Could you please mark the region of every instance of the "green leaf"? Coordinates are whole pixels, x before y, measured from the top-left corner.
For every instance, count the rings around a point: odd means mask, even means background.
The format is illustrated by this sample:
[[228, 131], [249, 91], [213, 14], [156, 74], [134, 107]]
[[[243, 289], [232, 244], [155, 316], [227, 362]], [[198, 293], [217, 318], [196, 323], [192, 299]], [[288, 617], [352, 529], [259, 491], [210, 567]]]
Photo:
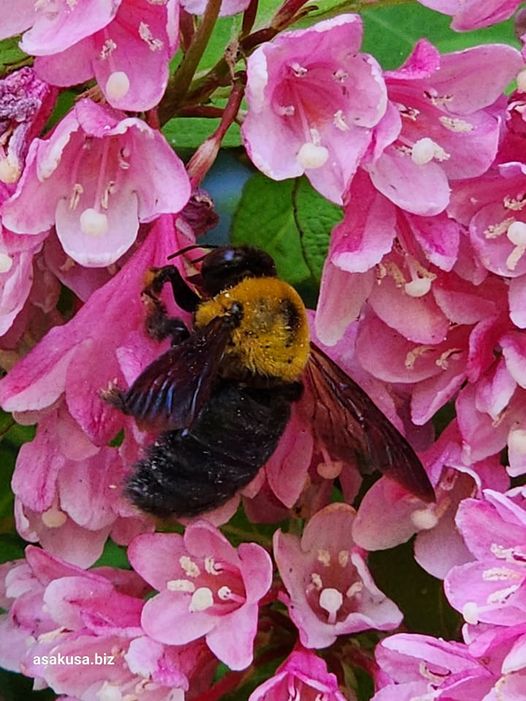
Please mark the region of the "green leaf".
[[301, 237], [301, 243], [305, 259], [315, 281], [319, 283], [322, 273], [323, 266], [327, 255], [330, 237], [332, 229], [344, 216], [341, 208], [327, 200], [314, 190], [306, 178], [301, 178], [298, 182], [294, 198], [296, 221]]
[[27, 58], [25, 53], [18, 47], [19, 37], [11, 37], [0, 41], [0, 63], [2, 72], [4, 72], [9, 65], [15, 64], [21, 61], [25, 58]]
[[404, 614], [404, 626], [412, 632], [442, 637], [446, 639], [454, 639], [458, 637], [461, 621], [461, 617], [448, 603], [443, 592], [443, 583], [426, 572], [415, 562], [413, 551], [413, 543], [409, 542], [389, 550], [373, 552], [369, 554], [368, 562], [375, 582], [380, 589], [397, 604]]
[[105, 544], [103, 552], [97, 561], [93, 566], [96, 567], [109, 566], [124, 569], [131, 569], [127, 556], [125, 548], [116, 544], [112, 540], [108, 539]]
[[0, 689], [3, 691], [1, 697], [2, 701], [37, 701], [52, 701], [57, 698], [56, 694], [49, 688], [35, 691], [32, 688], [34, 681], [33, 679], [22, 675], [0, 669]]
[[420, 38], [425, 37], [434, 44], [443, 53], [459, 50], [482, 43], [506, 43], [519, 46], [513, 32], [513, 22], [510, 20], [485, 29], [464, 33], [453, 32], [449, 27], [451, 17], [437, 13], [419, 4], [413, 3], [386, 7], [371, 7], [362, 11], [365, 28], [363, 50], [373, 55], [386, 70], [398, 67], [410, 53], [414, 45]]
[[[168, 121], [162, 130], [169, 143], [176, 149], [183, 148], [195, 149], [211, 136], [220, 123], [220, 118], [173, 118]], [[241, 145], [242, 141], [239, 126], [233, 123], [229, 128], [222, 142], [222, 147], [237, 147]]]
[[296, 185], [295, 180], [287, 180], [279, 182], [273, 181], [256, 172], [247, 182], [243, 190], [242, 196], [233, 220], [232, 243], [253, 245], [267, 251], [275, 260], [279, 276], [294, 285], [310, 279], [310, 270], [306, 262], [301, 243], [300, 233], [296, 221], [293, 206], [293, 192]]
[[0, 563], [4, 563], [23, 558], [24, 556], [24, 549], [27, 544], [17, 535], [13, 533], [2, 533], [0, 536]]
[[199, 72], [207, 70], [216, 64], [216, 63], [223, 55], [228, 45], [235, 39], [239, 32], [241, 25], [241, 16], [223, 17], [219, 18], [214, 27], [212, 35], [204, 52], [198, 67]]

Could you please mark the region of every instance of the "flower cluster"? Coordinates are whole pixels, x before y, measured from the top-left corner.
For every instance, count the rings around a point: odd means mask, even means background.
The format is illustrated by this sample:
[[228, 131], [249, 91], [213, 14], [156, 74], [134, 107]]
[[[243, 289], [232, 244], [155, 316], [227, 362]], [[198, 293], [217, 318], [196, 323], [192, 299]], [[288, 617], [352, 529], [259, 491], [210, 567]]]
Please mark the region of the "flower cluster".
[[[421, 38], [398, 69], [385, 70], [375, 56], [362, 50], [363, 28], [361, 15], [343, 13], [315, 22], [304, 0], [285, 0], [271, 18], [258, 15], [257, 3], [243, 0], [1, 0], [0, 39], [18, 35], [27, 58], [0, 78], [0, 362], [0, 405], [19, 425], [36, 427], [18, 452], [12, 480], [15, 527], [28, 545], [22, 558], [0, 565], [0, 664], [73, 701], [212, 701], [234, 691], [251, 701], [355, 701], [363, 674], [375, 681], [375, 701], [430, 699], [473, 701], [526, 698], [526, 489], [521, 486], [526, 472], [526, 50], [491, 42], [447, 53]], [[342, 217], [333, 229], [315, 232], [328, 243], [316, 311], [308, 311], [312, 340], [359, 385], [416, 450], [437, 496], [428, 504], [385, 475], [372, 484], [355, 454], [334, 456], [316, 421], [316, 397], [309, 373], [276, 449], [254, 479], [231, 500], [203, 517], [161, 524], [131, 504], [122, 487], [156, 435], [106, 401], [117, 386], [129, 386], [169, 345], [168, 337], [155, 341], [147, 324], [152, 304], [191, 328], [192, 318], [165, 290], [155, 303], [145, 292], [150, 270], [164, 267], [170, 258], [183, 279], [198, 283], [202, 254], [195, 241], [218, 221], [212, 200], [200, 186], [231, 126], [237, 121], [247, 159], [271, 181], [295, 178], [326, 206], [340, 208]], [[406, 611], [379, 576], [377, 554], [414, 538], [414, 560], [429, 574], [444, 581], [444, 594], [464, 626], [456, 641], [400, 630]], [[511, 17], [519, 0], [421, 0], [422, 5], [452, 16], [452, 29], [467, 32]], [[179, 119], [220, 118], [186, 166], [177, 151]], [[210, 67], [205, 50], [218, 17], [244, 13], [230, 25], [238, 34]], [[99, 566], [111, 540], [128, 567]], [[169, 143], [160, 127], [173, 118], [175, 138]], [[295, 199], [289, 217], [302, 229]], [[368, 440], [366, 417], [356, 413]]]

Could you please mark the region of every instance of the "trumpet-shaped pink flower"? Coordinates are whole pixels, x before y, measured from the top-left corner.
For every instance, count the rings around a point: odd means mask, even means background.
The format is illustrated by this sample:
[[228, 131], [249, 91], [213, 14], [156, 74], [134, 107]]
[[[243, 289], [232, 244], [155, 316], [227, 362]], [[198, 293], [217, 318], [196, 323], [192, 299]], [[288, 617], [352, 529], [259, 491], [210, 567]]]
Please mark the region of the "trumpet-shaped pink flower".
[[433, 699], [445, 701], [491, 701], [485, 694], [491, 689], [495, 678], [488, 668], [471, 654], [467, 646], [461, 643], [446, 641], [423, 635], [397, 634], [383, 640], [376, 648], [376, 658], [379, 665], [379, 671], [376, 676], [377, 690], [372, 701], [408, 701], [412, 699]]
[[189, 524], [183, 536], [173, 533], [140, 534], [129, 546], [128, 556], [132, 565], [159, 593], [145, 604], [142, 619], [142, 626], [148, 635], [161, 643], [173, 645], [185, 645], [204, 636], [211, 651], [233, 670], [245, 669], [253, 660], [253, 644], [257, 629], [258, 613], [258, 602], [269, 590], [272, 579], [272, 564], [269, 555], [262, 547], [252, 543], [242, 543], [236, 550], [217, 529], [204, 520]]
[[99, 448], [90, 442], [62, 405], [40, 418], [35, 439], [23, 445], [18, 456], [11, 486], [16, 497], [15, 515], [18, 532], [29, 542], [38, 542], [51, 553], [82, 567], [89, 567], [101, 554], [108, 535], [121, 544], [127, 544], [137, 533], [154, 528], [151, 520], [135, 511], [122, 495], [123, 481], [130, 467], [115, 447]]
[[459, 503], [475, 494], [481, 494], [483, 488], [506, 489], [510, 482], [497, 457], [485, 460], [470, 466], [463, 464], [461, 456], [461, 439], [457, 425], [453, 421], [430, 448], [419, 454], [435, 487], [436, 502], [432, 504], [423, 503], [386, 478], [381, 478], [369, 490], [361, 502], [353, 527], [353, 537], [358, 544], [368, 550], [383, 549], [393, 547], [417, 534], [414, 545], [415, 559], [424, 569], [437, 578], [444, 578], [453, 567], [469, 561], [471, 557], [455, 524], [455, 517]]
[[262, 45], [249, 57], [247, 90], [248, 112], [242, 130], [247, 151], [254, 164], [267, 175], [276, 180], [295, 177], [305, 173], [315, 188], [326, 197], [340, 203], [344, 192], [371, 140], [371, 130], [378, 124], [386, 109], [386, 90], [380, 67], [373, 57], [359, 51], [362, 35], [362, 25], [359, 16], [344, 14], [306, 29], [283, 33], [272, 41]]
[[309, 650], [297, 649], [280, 665], [273, 676], [255, 689], [249, 697], [249, 701], [281, 701], [283, 698], [309, 700], [323, 699], [323, 701], [345, 701], [346, 697], [339, 691], [336, 675], [328, 672], [326, 662]]
[[467, 31], [491, 25], [505, 20], [512, 16], [520, 3], [520, 0], [417, 0], [423, 5], [439, 12], [453, 17], [451, 27], [458, 31]]
[[160, 134], [138, 119], [126, 118], [122, 114], [84, 99], [79, 102], [57, 127], [47, 140], [35, 139], [31, 145], [25, 169], [14, 194], [4, 205], [2, 212], [5, 225], [16, 233], [37, 234], [55, 224], [58, 236], [66, 252], [75, 260], [85, 266], [105, 266], [117, 260], [135, 242], [140, 222], [150, 222], [164, 212], [180, 212], [190, 197], [190, 184], [182, 163]]
[[172, 12], [168, 12], [168, 0], [122, 0], [116, 14], [111, 21], [102, 28], [61, 51], [50, 51], [35, 60], [35, 69], [39, 76], [53, 85], [66, 86], [77, 84], [95, 77], [108, 102], [113, 106], [121, 110], [141, 111], [151, 109], [159, 102], [166, 88], [168, 77], [169, 60], [178, 47], [171, 39], [171, 34], [178, 38], [178, 3], [171, 1]]
[[[124, 425], [124, 417], [100, 398], [99, 393], [114, 379], [124, 384], [133, 377], [162, 350], [162, 346], [149, 339], [144, 332], [145, 311], [140, 296], [144, 283], [144, 273], [150, 267], [159, 267], [166, 264], [167, 256], [189, 242], [175, 230], [173, 218], [167, 216], [159, 219], [139, 249], [120, 271], [105, 285], [99, 289], [67, 324], [54, 328], [0, 383], [0, 402], [6, 411], [24, 412], [46, 410], [64, 394], [68, 411], [86, 434], [96, 445], [105, 446]], [[94, 355], [95, 347], [105, 347], [103, 356]]]
[[390, 630], [397, 627], [402, 619], [402, 614], [396, 605], [376, 587], [365, 562], [364, 551], [354, 544], [351, 534], [355, 511], [345, 503], [333, 503], [315, 514], [309, 521], [301, 539], [277, 530], [274, 537], [274, 554], [282, 580], [288, 592], [284, 599], [288, 607], [290, 616], [298, 628], [302, 645], [309, 648], [318, 648], [330, 646], [339, 635], [348, 634], [368, 629]]
[[7, 0], [0, 0], [0, 15], [2, 19], [0, 26], [0, 38], [4, 38], [24, 32], [20, 46], [29, 55], [47, 55], [65, 49], [106, 26], [114, 17], [122, 0], [87, 0], [79, 3], [66, 0], [45, 0], [38, 2], [31, 0], [21, 0], [14, 5]]
[[445, 592], [452, 605], [463, 614], [468, 624], [486, 623], [503, 626], [514, 626], [526, 623], [526, 514], [524, 489], [518, 488], [504, 494], [491, 490], [484, 491], [484, 500], [467, 499], [460, 505], [457, 516], [457, 525], [470, 551], [477, 560], [452, 568], [445, 581]]
[[[27, 547], [26, 560], [15, 563], [6, 576], [6, 606], [8, 610], [0, 624], [10, 636], [10, 649], [0, 645], [0, 664], [36, 679], [40, 685], [47, 685], [57, 693], [70, 695], [80, 701], [90, 701], [95, 698], [122, 698], [131, 693], [138, 694], [147, 701], [183, 701], [190, 684], [197, 693], [209, 685], [215, 662], [205, 645], [196, 643], [183, 648], [162, 645], [147, 637], [139, 624], [147, 586], [134, 572], [101, 567], [86, 573], [37, 548]], [[25, 649], [16, 643], [23, 639]], [[84, 671], [79, 675], [79, 663]]]
[[376, 131], [374, 149], [369, 152], [364, 164], [376, 188], [401, 208], [414, 214], [429, 216], [443, 211], [449, 202], [450, 180], [466, 179], [484, 173], [490, 166], [497, 152], [501, 120], [504, 116], [504, 106], [500, 98], [507, 85], [524, 66], [520, 53], [511, 47], [503, 45], [480, 46], [441, 56], [436, 48], [424, 39], [416, 44], [413, 52], [401, 68], [385, 73], [390, 107]]

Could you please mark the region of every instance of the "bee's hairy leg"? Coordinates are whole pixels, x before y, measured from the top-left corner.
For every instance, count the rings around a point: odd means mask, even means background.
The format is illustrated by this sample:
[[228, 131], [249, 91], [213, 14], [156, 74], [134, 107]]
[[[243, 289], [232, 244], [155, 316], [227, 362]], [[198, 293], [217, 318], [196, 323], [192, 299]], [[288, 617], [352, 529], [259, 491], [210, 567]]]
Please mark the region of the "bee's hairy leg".
[[151, 268], [149, 272], [149, 281], [142, 293], [158, 299], [164, 286], [168, 282], [171, 284], [174, 300], [179, 307], [185, 311], [192, 312], [196, 311], [200, 301], [200, 297], [194, 292], [183, 278], [178, 268], [173, 265], [168, 265], [161, 268]]
[[177, 345], [189, 337], [189, 332], [184, 322], [180, 318], [169, 317], [165, 305], [159, 297], [166, 282], [170, 281], [175, 301], [184, 311], [194, 311], [200, 299], [192, 289], [188, 286], [175, 266], [170, 265], [162, 268], [150, 269], [148, 274], [149, 280], [142, 292], [142, 298], [147, 308], [147, 314], [145, 324], [148, 335], [156, 340], [161, 340], [170, 337], [172, 346]]

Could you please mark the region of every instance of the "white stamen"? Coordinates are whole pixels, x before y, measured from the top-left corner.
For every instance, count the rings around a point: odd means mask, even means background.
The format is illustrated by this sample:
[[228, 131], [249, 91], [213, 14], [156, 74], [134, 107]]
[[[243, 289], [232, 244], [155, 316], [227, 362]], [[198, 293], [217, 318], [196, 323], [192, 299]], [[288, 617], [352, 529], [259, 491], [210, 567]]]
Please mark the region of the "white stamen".
[[516, 246], [526, 246], [526, 223], [519, 221], [513, 221], [508, 228], [506, 234], [508, 239]]
[[196, 612], [203, 611], [207, 609], [213, 605], [213, 595], [211, 590], [207, 587], [200, 587], [193, 593], [190, 604], [189, 609], [190, 612]]
[[364, 588], [364, 585], [362, 581], [355, 581], [349, 587], [346, 592], [346, 597], [351, 598], [362, 592]]
[[517, 91], [520, 92], [526, 92], [526, 69], [522, 69], [518, 74], [516, 78], [517, 86]]
[[314, 169], [322, 167], [327, 161], [329, 157], [329, 152], [326, 147], [309, 142], [305, 142], [301, 147], [296, 157], [299, 164], [305, 169]]
[[517, 245], [509, 255], [506, 260], [506, 265], [509, 270], [514, 271], [518, 263], [526, 251], [526, 245]]
[[427, 352], [434, 350], [433, 346], [427, 346], [423, 345], [421, 346], [417, 346], [407, 353], [404, 364], [407, 369], [413, 369], [417, 359]]
[[430, 291], [432, 283], [432, 279], [428, 277], [422, 278], [416, 278], [407, 283], [405, 283], [404, 288], [405, 293], [409, 296], [415, 298], [423, 297]]
[[478, 624], [479, 620], [478, 616], [479, 612], [478, 605], [474, 602], [471, 601], [466, 603], [463, 607], [462, 614], [467, 623], [474, 625]]
[[482, 572], [482, 579], [485, 581], [506, 581], [513, 580], [522, 579], [522, 575], [515, 571], [505, 567], [493, 567], [486, 570]]
[[155, 51], [161, 50], [164, 46], [164, 42], [158, 38], [154, 38], [152, 33], [148, 24], [144, 22], [140, 22], [139, 27], [139, 35], [142, 40], [146, 42], [150, 50]]
[[83, 194], [84, 190], [83, 186], [79, 183], [74, 183], [73, 187], [69, 202], [69, 208], [72, 210], [76, 209], [80, 200], [81, 195]]
[[87, 208], [80, 214], [80, 226], [81, 230], [84, 234], [96, 237], [101, 236], [107, 233], [109, 227], [107, 215], [92, 208]]
[[9, 272], [12, 267], [13, 263], [13, 259], [9, 255], [5, 253], [0, 253], [0, 274]]
[[197, 564], [187, 555], [184, 555], [179, 558], [179, 563], [181, 567], [187, 576], [197, 578], [200, 574], [200, 570]]
[[508, 434], [507, 442], [509, 448], [520, 455], [526, 455], [526, 429], [512, 429]]
[[114, 52], [117, 47], [117, 45], [113, 40], [108, 38], [104, 43], [102, 47], [99, 55], [100, 55], [101, 60], [105, 60]]
[[343, 596], [341, 592], [334, 588], [325, 588], [320, 592], [319, 603], [320, 607], [329, 613], [328, 619], [329, 623], [334, 623], [336, 620], [336, 616], [343, 603]]
[[278, 114], [281, 116], [294, 116], [295, 112], [295, 108], [294, 105], [283, 105], [278, 107]]
[[290, 68], [291, 68], [296, 77], [302, 77], [308, 73], [308, 69], [302, 66], [297, 62], [293, 62], [295, 63], [290, 64]]
[[451, 131], [458, 133], [467, 133], [473, 131], [473, 125], [465, 120], [445, 116], [441, 116], [439, 119], [442, 125]]
[[337, 81], [343, 83], [349, 76], [348, 72], [341, 68], [336, 70], [333, 74], [333, 78]]
[[54, 506], [43, 512], [41, 517], [44, 525], [50, 528], [58, 528], [65, 524], [67, 520], [67, 514]]
[[223, 571], [221, 566], [217, 564], [212, 556], [207, 556], [204, 560], [204, 564], [206, 572], [213, 575], [219, 575]]
[[338, 553], [338, 562], [341, 567], [346, 567], [348, 563], [349, 559], [349, 551], [347, 550], [340, 550]]
[[130, 81], [128, 75], [123, 71], [116, 71], [111, 73], [106, 83], [106, 92], [109, 98], [116, 100], [123, 98], [129, 91], [130, 87]]
[[317, 560], [327, 567], [330, 566], [331, 562], [331, 556], [329, 551], [325, 549], [319, 549], [318, 552], [317, 556]]
[[418, 165], [423, 165], [429, 163], [434, 159], [439, 161], [443, 161], [449, 159], [449, 154], [438, 144], [429, 137], [424, 137], [415, 142], [411, 150], [411, 158], [414, 163]]
[[333, 119], [333, 123], [336, 128], [344, 132], [349, 130], [349, 127], [346, 121], [342, 110], [337, 110], [334, 114]]
[[507, 209], [514, 211], [521, 211], [526, 205], [526, 201], [524, 193], [523, 193], [513, 197], [506, 195], [503, 199], [503, 206]]
[[226, 601], [230, 599], [232, 592], [232, 591], [227, 585], [220, 587], [217, 593], [219, 598], [224, 601]]
[[194, 583], [188, 580], [182, 579], [168, 580], [165, 587], [170, 591], [186, 592], [193, 593], [196, 588]]
[[323, 586], [322, 580], [321, 576], [317, 573], [313, 572], [310, 577], [311, 577], [311, 581], [315, 588], [319, 590], [321, 590]]
[[19, 178], [21, 171], [20, 165], [17, 161], [13, 161], [10, 156], [0, 159], [0, 181], [6, 184], [11, 184], [16, 182]]
[[488, 226], [484, 232], [485, 238], [489, 239], [496, 238], [507, 232], [509, 228], [515, 221], [514, 217], [510, 217], [496, 224], [492, 224]]
[[487, 604], [504, 604], [510, 596], [518, 590], [520, 585], [516, 584], [500, 590], [494, 592], [487, 597]]
[[439, 519], [435, 513], [434, 513], [430, 507], [426, 509], [419, 509], [412, 512], [410, 517], [413, 524], [420, 530], [429, 530], [435, 527], [438, 523]]

